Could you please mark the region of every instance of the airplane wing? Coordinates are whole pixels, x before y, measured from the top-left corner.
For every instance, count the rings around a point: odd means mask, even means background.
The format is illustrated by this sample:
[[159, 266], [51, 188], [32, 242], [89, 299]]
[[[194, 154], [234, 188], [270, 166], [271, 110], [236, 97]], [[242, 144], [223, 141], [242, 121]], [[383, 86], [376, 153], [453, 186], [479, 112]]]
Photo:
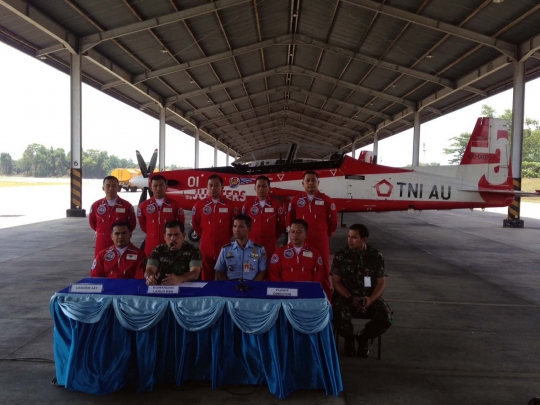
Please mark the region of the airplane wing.
[[485, 193], [501, 194], [514, 195], [518, 197], [540, 197], [540, 190], [536, 190], [535, 192], [530, 192], [514, 190], [506, 190], [486, 189], [462, 189], [458, 191], [468, 192]]

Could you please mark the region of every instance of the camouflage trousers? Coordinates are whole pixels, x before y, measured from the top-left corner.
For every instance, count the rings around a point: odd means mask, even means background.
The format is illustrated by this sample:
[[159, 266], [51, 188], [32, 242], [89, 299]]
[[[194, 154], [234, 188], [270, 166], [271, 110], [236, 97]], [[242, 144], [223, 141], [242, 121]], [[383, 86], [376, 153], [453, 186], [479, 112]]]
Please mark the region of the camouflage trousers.
[[362, 333], [365, 338], [370, 339], [376, 338], [388, 330], [393, 323], [393, 313], [388, 305], [384, 300], [379, 298], [373, 303], [369, 307], [366, 314], [359, 313], [350, 303], [347, 299], [336, 293], [333, 297], [333, 306], [334, 326], [341, 337], [349, 338], [354, 336], [354, 330], [352, 322], [352, 318], [365, 319], [371, 319], [366, 324]]

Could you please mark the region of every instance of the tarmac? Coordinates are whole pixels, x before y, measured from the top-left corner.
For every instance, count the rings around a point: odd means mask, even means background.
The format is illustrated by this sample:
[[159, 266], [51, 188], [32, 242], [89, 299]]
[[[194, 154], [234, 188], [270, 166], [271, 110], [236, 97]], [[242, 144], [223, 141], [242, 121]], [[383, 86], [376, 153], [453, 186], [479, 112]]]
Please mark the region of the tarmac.
[[[49, 300], [55, 292], [88, 275], [93, 256], [93, 235], [86, 218], [67, 218], [0, 229], [0, 405], [41, 404], [169, 404], [188, 403], [204, 404], [257, 402], [261, 405], [282, 403], [319, 405], [404, 404], [424, 405], [525, 404], [533, 397], [540, 396], [540, 324], [540, 219], [525, 218], [525, 229], [502, 228], [503, 214], [483, 211], [440, 211], [345, 214], [346, 225], [365, 223], [372, 232], [368, 242], [384, 254], [389, 275], [384, 296], [394, 311], [395, 323], [382, 338], [382, 359], [377, 361], [375, 344], [369, 359], [344, 357], [340, 346], [340, 361], [344, 390], [338, 397], [327, 397], [323, 391], [299, 391], [282, 401], [270, 394], [265, 386], [226, 386], [212, 391], [209, 383], [195, 382], [178, 387], [158, 386], [150, 393], [138, 394], [129, 388], [104, 397], [69, 391], [62, 387], [50, 385], [55, 373], [53, 354], [53, 323], [49, 311]], [[340, 227], [331, 240], [331, 252], [346, 245], [347, 227]], [[140, 230], [133, 235], [135, 244], [143, 241]], [[361, 329], [363, 321], [355, 321], [357, 330]]]

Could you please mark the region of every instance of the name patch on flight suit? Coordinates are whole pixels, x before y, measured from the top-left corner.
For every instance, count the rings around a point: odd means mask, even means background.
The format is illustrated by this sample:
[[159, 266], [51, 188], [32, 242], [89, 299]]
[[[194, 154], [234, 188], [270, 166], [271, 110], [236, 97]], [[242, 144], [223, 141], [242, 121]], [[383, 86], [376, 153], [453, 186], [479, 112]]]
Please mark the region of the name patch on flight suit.
[[125, 208], [116, 208], [116, 212], [119, 213], [125, 213]]
[[172, 213], [172, 208], [164, 208], [163, 211], [165, 213]]
[[324, 201], [322, 200], [315, 200], [315, 205], [324, 205]]
[[370, 288], [371, 286], [371, 277], [369, 276], [364, 276], [364, 287]]
[[311, 258], [313, 257], [313, 252], [309, 251], [303, 251], [303, 256]]
[[270, 208], [265, 208], [265, 212], [274, 212], [274, 208], [272, 207], [268, 207]]
[[127, 260], [137, 260], [137, 255], [135, 254], [128, 254], [126, 257]]
[[102, 215], [106, 213], [107, 209], [105, 205], [100, 205], [97, 210], [98, 213]]
[[228, 208], [219, 208], [219, 212], [222, 213], [226, 213], [228, 212]]

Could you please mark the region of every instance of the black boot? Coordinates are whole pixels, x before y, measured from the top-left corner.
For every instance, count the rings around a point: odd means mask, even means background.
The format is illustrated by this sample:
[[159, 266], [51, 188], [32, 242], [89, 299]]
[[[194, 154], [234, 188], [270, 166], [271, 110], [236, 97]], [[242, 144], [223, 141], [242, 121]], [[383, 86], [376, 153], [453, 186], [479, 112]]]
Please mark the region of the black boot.
[[358, 343], [357, 353], [358, 357], [365, 358], [369, 357], [369, 340], [370, 339], [366, 338], [361, 332], [356, 335], [356, 339]]
[[349, 337], [345, 337], [344, 350], [344, 354], [347, 356], [352, 356], [356, 353], [355, 346], [355, 339], [354, 335]]

